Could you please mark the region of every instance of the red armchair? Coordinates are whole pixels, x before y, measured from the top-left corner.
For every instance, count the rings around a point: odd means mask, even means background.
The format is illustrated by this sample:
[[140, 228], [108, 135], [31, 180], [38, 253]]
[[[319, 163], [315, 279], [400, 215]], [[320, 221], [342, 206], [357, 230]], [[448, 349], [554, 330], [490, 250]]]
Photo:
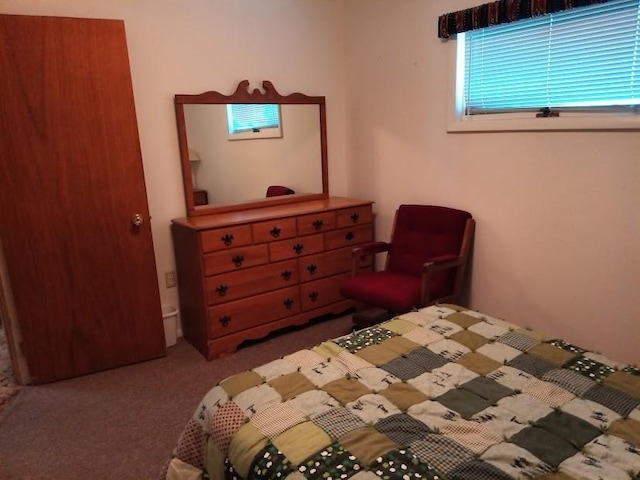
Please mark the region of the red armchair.
[[[456, 302], [461, 294], [465, 272], [475, 228], [475, 223], [470, 213], [445, 207], [426, 205], [401, 205], [396, 212], [390, 243], [372, 242], [353, 249], [352, 254], [353, 263], [352, 276], [341, 285], [340, 292], [343, 296], [373, 307], [378, 307], [398, 314], [439, 302]], [[387, 252], [385, 269], [380, 271], [359, 273], [358, 258], [380, 252]]]
[[269, 197], [285, 195], [295, 194], [295, 191], [293, 189], [283, 186], [272, 185], [267, 188], [266, 197]]

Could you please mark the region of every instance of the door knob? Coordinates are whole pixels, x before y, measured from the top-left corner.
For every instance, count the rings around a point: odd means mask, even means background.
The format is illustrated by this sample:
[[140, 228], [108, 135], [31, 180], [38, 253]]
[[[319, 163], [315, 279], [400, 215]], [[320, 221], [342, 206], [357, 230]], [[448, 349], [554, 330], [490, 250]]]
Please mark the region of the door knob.
[[142, 215], [138, 213], [137, 213], [132, 216], [132, 222], [133, 226], [138, 227], [139, 227], [143, 224], [144, 220]]

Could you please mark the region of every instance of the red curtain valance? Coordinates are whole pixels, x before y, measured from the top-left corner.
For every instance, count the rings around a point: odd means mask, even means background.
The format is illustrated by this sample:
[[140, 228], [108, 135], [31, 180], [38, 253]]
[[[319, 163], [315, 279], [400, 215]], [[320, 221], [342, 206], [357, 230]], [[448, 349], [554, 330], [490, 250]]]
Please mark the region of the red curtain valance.
[[603, 3], [610, 0], [502, 0], [463, 10], [445, 14], [439, 17], [438, 38], [446, 38], [457, 33], [515, 21], [569, 9]]

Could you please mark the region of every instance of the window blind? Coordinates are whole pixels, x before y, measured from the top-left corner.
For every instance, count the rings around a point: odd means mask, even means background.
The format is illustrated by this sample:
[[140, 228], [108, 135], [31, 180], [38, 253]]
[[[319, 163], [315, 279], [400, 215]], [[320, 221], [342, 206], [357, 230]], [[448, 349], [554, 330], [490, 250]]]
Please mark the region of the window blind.
[[229, 104], [227, 107], [228, 129], [230, 134], [259, 130], [269, 128], [277, 128], [279, 125], [279, 109], [277, 104]]
[[555, 13], [507, 24], [465, 32], [465, 114], [500, 113], [517, 110], [564, 109], [640, 106], [640, 0], [614, 0], [607, 3]]

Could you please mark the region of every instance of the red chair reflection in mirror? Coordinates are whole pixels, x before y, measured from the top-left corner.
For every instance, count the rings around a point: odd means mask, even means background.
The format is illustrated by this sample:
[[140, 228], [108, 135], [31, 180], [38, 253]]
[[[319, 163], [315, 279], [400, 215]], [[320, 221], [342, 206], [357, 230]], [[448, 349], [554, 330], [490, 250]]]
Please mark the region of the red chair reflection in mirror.
[[[401, 205], [396, 212], [390, 242], [372, 242], [352, 249], [352, 275], [340, 287], [341, 295], [374, 308], [372, 317], [379, 320], [382, 309], [391, 314], [399, 314], [437, 303], [458, 301], [462, 291], [464, 277], [475, 229], [475, 223], [470, 213], [446, 207], [427, 205]], [[361, 257], [387, 251], [385, 270], [360, 273], [358, 266]], [[354, 323], [358, 324], [355, 314]]]
[[295, 194], [295, 191], [290, 188], [283, 186], [272, 185], [267, 188], [266, 197], [271, 197], [285, 195]]

